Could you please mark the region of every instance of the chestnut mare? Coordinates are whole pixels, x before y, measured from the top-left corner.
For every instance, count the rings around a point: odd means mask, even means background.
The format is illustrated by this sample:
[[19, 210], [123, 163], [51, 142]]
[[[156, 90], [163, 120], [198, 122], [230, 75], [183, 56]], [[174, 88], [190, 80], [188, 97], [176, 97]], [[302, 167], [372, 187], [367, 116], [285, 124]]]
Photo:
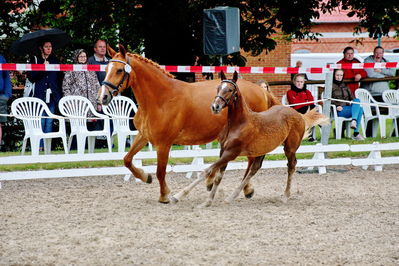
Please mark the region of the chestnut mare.
[[183, 190], [172, 197], [173, 202], [179, 201], [181, 197], [185, 195], [197, 184], [206, 178], [206, 185], [211, 188], [210, 198], [203, 205], [210, 206], [214, 198], [217, 188], [221, 181], [223, 175], [219, 174], [215, 177], [216, 173], [224, 171], [229, 161], [233, 160], [240, 155], [248, 157], [248, 166], [240, 185], [225, 201], [230, 202], [237, 197], [243, 188], [246, 198], [252, 197], [254, 190], [249, 184], [251, 177], [254, 176], [261, 166], [265, 155], [283, 143], [285, 154], [288, 160], [288, 178], [285, 191], [285, 196], [289, 198], [292, 177], [297, 163], [296, 152], [300, 145], [303, 138], [307, 136], [308, 129], [316, 125], [328, 123], [328, 118], [314, 109], [308, 112], [304, 115], [289, 107], [278, 105], [272, 107], [266, 111], [257, 113], [250, 110], [241, 92], [237, 83], [237, 72], [234, 73], [232, 80], [226, 80], [224, 73], [222, 71], [221, 75], [222, 81], [217, 90], [218, 92], [212, 104], [212, 110], [215, 115], [219, 114], [226, 106], [228, 110], [227, 135], [221, 139], [221, 143], [222, 151], [220, 159], [204, 171], [203, 175]]
[[[132, 87], [135, 96], [139, 106], [138, 111], [134, 117], [134, 123], [139, 132], [135, 138], [131, 148], [124, 158], [124, 164], [132, 173], [136, 177], [147, 183], [151, 183], [152, 177], [141, 169], [137, 168], [132, 164], [133, 156], [138, 152], [150, 141], [157, 149], [157, 167], [156, 174], [160, 184], [160, 203], [169, 203], [168, 196], [170, 192], [165, 179], [166, 170], [171, 144], [188, 145], [195, 145], [208, 143], [218, 138], [227, 120], [227, 111], [217, 115], [213, 115], [209, 107], [214, 97], [214, 88], [219, 84], [218, 80], [190, 83], [185, 82], [174, 79], [172, 75], [166, 72], [157, 64], [150, 60], [135, 54], [127, 53], [123, 46], [119, 44], [119, 54], [108, 46], [108, 52], [112, 58], [106, 68], [106, 77], [98, 93], [98, 103], [106, 105], [111, 101], [112, 97], [123, 91], [126, 87]], [[243, 94], [250, 108], [255, 111], [263, 111], [276, 104], [280, 104], [279, 100], [256, 84], [240, 79], [238, 83], [242, 89]]]

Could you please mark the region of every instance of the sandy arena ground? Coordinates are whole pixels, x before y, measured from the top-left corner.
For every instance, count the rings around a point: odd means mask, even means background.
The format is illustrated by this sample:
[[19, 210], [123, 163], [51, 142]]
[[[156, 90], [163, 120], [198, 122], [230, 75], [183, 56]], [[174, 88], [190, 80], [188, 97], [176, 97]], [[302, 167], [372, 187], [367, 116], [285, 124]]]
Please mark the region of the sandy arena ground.
[[[3, 182], [0, 192], [0, 265], [322, 265], [399, 265], [399, 165], [385, 167], [383, 172], [366, 171], [359, 168], [352, 168], [347, 172], [332, 171], [324, 175], [295, 173], [301, 194], [294, 193], [290, 200], [284, 204], [282, 197], [286, 179], [285, 169], [262, 170], [254, 177], [255, 194], [252, 199], [245, 199], [242, 194], [233, 204], [227, 205], [222, 201], [237, 185], [244, 171], [229, 171], [223, 180], [213, 206], [206, 208], [197, 207], [209, 195], [201, 183], [189, 196], [177, 204], [162, 205], [157, 202], [159, 189], [157, 180], [151, 185], [124, 181], [121, 176], [113, 176]], [[174, 193], [189, 183], [183, 174], [168, 174], [169, 185]]]

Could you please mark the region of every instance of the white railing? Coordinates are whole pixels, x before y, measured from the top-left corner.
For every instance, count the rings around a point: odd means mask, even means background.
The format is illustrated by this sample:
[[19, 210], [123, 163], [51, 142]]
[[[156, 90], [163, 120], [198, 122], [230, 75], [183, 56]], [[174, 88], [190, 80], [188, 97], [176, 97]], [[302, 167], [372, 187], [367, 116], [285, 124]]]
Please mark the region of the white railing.
[[[296, 154], [307, 153], [313, 153], [312, 159], [299, 159], [296, 167], [306, 167], [309, 169], [317, 168], [319, 174], [326, 174], [326, 166], [342, 166], [349, 165], [360, 166], [365, 169], [369, 166], [374, 166], [375, 171], [381, 171], [383, 166], [387, 164], [399, 164], [399, 157], [381, 157], [381, 151], [399, 150], [399, 142], [395, 143], [377, 144], [379, 143], [353, 145], [343, 144], [321, 145], [322, 144], [300, 146]], [[0, 172], [0, 181], [53, 178], [95, 176], [114, 175], [122, 175], [126, 181], [131, 177], [130, 171], [124, 167], [102, 167], [100, 168], [85, 168], [29, 171]], [[17, 156], [1, 157], [0, 165], [12, 165], [36, 163], [82, 162], [85, 161], [100, 161], [121, 160], [126, 153], [93, 153], [91, 154], [70, 154], [27, 156]], [[168, 165], [166, 171], [169, 172], [183, 172], [187, 173], [187, 177], [191, 177], [192, 173], [199, 172], [203, 170], [211, 164], [203, 162], [205, 157], [218, 157], [220, 149], [205, 149], [195, 148], [191, 150], [172, 150], [170, 153], [170, 158], [192, 158], [192, 163], [185, 165]], [[134, 157], [134, 161], [135, 166], [142, 167], [148, 173], [156, 173], [156, 165], [151, 165], [143, 166], [143, 160], [150, 159], [156, 159], [156, 151], [144, 151], [139, 153]], [[332, 152], [369, 152], [368, 158], [328, 158], [327, 153]], [[286, 168], [287, 160], [265, 160], [261, 168]], [[247, 166], [247, 162], [238, 162], [234, 161], [229, 163], [227, 170], [245, 169]], [[281, 146], [268, 154], [285, 154]]]

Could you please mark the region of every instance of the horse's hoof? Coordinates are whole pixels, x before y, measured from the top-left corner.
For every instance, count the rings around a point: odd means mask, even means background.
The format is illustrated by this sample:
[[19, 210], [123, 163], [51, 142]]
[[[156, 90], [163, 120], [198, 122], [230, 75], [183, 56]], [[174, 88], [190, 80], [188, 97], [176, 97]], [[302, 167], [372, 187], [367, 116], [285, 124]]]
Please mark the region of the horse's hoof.
[[250, 193], [246, 194], [245, 193], [245, 197], [249, 199], [252, 198], [253, 194], [254, 196], [254, 191], [253, 189]]
[[152, 182], [152, 175], [150, 174], [147, 175], [147, 179], [146, 183], [151, 184]]
[[160, 203], [164, 204], [168, 204], [170, 202], [168, 197], [160, 197], [159, 200]]
[[206, 187], [208, 191], [211, 191], [213, 186], [213, 183], [210, 184], [209, 183]]
[[179, 202], [179, 200], [173, 196], [171, 197], [170, 198], [171, 203], [175, 204]]

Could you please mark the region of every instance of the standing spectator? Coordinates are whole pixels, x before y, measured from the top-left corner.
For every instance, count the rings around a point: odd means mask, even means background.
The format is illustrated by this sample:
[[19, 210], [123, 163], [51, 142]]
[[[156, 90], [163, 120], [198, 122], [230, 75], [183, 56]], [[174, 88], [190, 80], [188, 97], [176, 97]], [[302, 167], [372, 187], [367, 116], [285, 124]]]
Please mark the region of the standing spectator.
[[[310, 91], [306, 89], [305, 78], [306, 77], [302, 74], [296, 74], [293, 78], [293, 84], [291, 85], [291, 89], [287, 91], [287, 100], [290, 105], [295, 104], [300, 104], [291, 107], [295, 109], [295, 110], [303, 114], [304, 114], [309, 110], [315, 108], [315, 104], [313, 103], [314, 99], [311, 92]], [[314, 139], [311, 134], [308, 139], [308, 140], [312, 142], [316, 140]]]
[[[97, 93], [99, 89], [100, 85], [96, 73], [92, 71], [70, 71], [65, 74], [63, 81], [63, 91], [65, 96], [69, 95], [82, 96], [88, 98], [95, 108], [97, 105]], [[87, 64], [87, 53], [82, 49], [78, 49], [74, 51], [73, 60], [75, 64]]]
[[[61, 84], [62, 80], [62, 72], [58, 71], [27, 71], [27, 77], [35, 86], [32, 96], [40, 99], [44, 101], [48, 106], [50, 111], [54, 113], [58, 105], [59, 100], [62, 96]], [[58, 60], [52, 53], [52, 45], [51, 41], [47, 40], [43, 40], [39, 42], [38, 56], [31, 56], [29, 63], [33, 64], [35, 63], [40, 64], [59, 64]], [[42, 118], [42, 128], [44, 133], [52, 132], [53, 123], [53, 119]], [[40, 144], [40, 149], [43, 150], [43, 140]]]
[[[11, 81], [9, 73], [9, 71], [0, 71], [0, 146], [3, 145], [2, 135], [2, 124], [8, 121], [6, 116], [1, 116], [1, 114], [8, 114], [7, 105], [9, 99], [12, 95], [12, 88]], [[0, 63], [6, 63], [6, 61], [4, 57], [0, 54]]]
[[[380, 81], [378, 82], [365, 82], [362, 86], [367, 89], [376, 101], [383, 102], [382, 95], [384, 91], [389, 89], [389, 85], [388, 81]], [[386, 77], [395, 76], [395, 68], [376, 68], [372, 69], [372, 68], [365, 69], [369, 78], [382, 78]], [[368, 56], [365, 60], [364, 63], [374, 63], [389, 62], [384, 57], [384, 50], [380, 45], [374, 48], [373, 55]]]
[[[298, 60], [296, 63], [295, 68], [301, 68], [303, 63], [301, 62], [303, 61]], [[298, 73], [301, 74], [305, 77], [305, 81], [309, 80], [306, 73]], [[291, 79], [293, 79], [296, 74], [291, 74]]]
[[[351, 91], [353, 95], [355, 94], [355, 90], [360, 87], [359, 86], [359, 82], [362, 78], [366, 78], [367, 74], [365, 70], [361, 69], [345, 69], [344, 72], [344, 79], [353, 79], [355, 82], [348, 83], [347, 86]], [[344, 56], [341, 60], [336, 63], [339, 64], [343, 64], [360, 63], [359, 59], [354, 58], [354, 49], [351, 47], [346, 47], [343, 51]]]
[[[363, 109], [360, 104], [352, 104], [347, 102], [343, 102], [334, 100], [330, 103], [335, 105], [337, 110], [338, 117], [352, 118], [351, 127], [354, 131], [352, 139], [355, 140], [364, 140], [363, 136], [359, 134], [359, 130], [363, 113]], [[343, 80], [344, 72], [342, 69], [336, 69], [333, 76], [332, 97], [334, 99], [338, 99], [348, 101], [358, 102], [361, 103], [359, 99], [354, 98], [354, 96], [348, 87], [344, 84]]]
[[262, 88], [269, 92], [271, 92], [270, 86], [269, 86], [268, 82], [262, 79], [257, 81], [256, 80], [256, 84], [260, 86]]
[[[107, 65], [109, 60], [110, 59], [106, 57], [106, 42], [103, 40], [97, 40], [94, 46], [94, 52], [95, 52], [93, 56], [89, 57], [88, 62], [88, 64], [92, 64]], [[97, 74], [98, 80], [101, 85], [103, 81], [104, 81], [106, 73], [103, 71], [98, 71]]]
[[[94, 46], [94, 52], [95, 52], [93, 56], [89, 57], [88, 62], [88, 64], [92, 64], [107, 65], [109, 60], [106, 55], [106, 42], [103, 40], [98, 39], [100, 40], [97, 40]], [[101, 136], [98, 136], [97, 139], [102, 141], [100, 141], [96, 142], [97, 148], [99, 148], [107, 145], [105, 141], [105, 137]], [[106, 75], [107, 74], [103, 71], [98, 71], [100, 72], [96, 72], [98, 80], [101, 85], [104, 80]], [[94, 129], [100, 129], [104, 127], [104, 122], [103, 120], [99, 120], [94, 124]], [[97, 105], [97, 111], [101, 113], [102, 113], [102, 107], [101, 105]], [[111, 132], [113, 128], [111, 122]]]

